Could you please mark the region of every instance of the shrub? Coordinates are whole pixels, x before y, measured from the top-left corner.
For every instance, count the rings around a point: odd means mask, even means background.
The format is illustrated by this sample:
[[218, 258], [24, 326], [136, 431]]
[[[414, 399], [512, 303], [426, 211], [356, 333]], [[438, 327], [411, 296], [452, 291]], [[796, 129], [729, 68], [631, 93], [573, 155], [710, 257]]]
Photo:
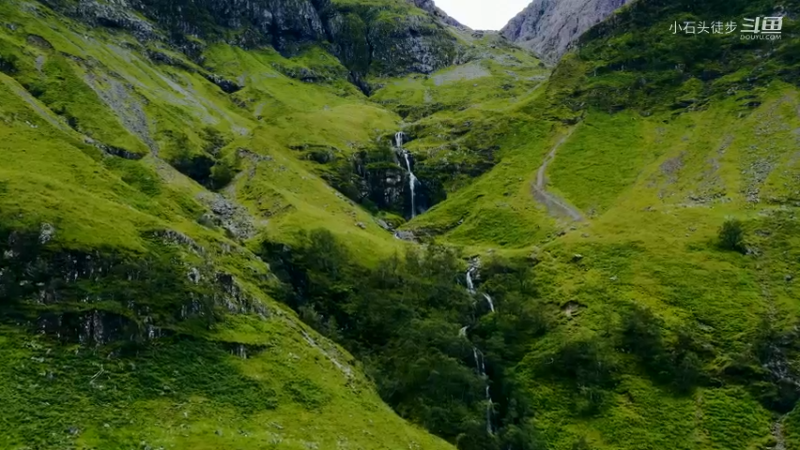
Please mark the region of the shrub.
[[10, 75], [16, 74], [18, 70], [18, 57], [13, 54], [4, 55], [0, 54], [0, 72]]
[[[553, 357], [551, 363], [545, 363], [552, 373], [563, 379], [574, 381], [576, 388], [591, 387], [609, 388], [615, 386], [617, 381], [617, 362], [615, 358], [613, 349], [609, 348], [603, 340], [594, 339], [588, 340], [572, 341], [561, 347]], [[588, 397], [597, 398], [596, 392], [587, 392]]]
[[225, 161], [221, 161], [212, 166], [210, 174], [209, 187], [214, 190], [219, 190], [225, 187], [233, 180], [237, 173], [236, 168], [227, 162]]
[[642, 358], [646, 365], [650, 365], [657, 361], [664, 352], [662, 333], [662, 321], [653, 314], [649, 309], [639, 305], [634, 305], [630, 312], [623, 317], [623, 327], [622, 334], [624, 347], [632, 353]]
[[572, 450], [590, 450], [591, 448], [585, 436], [583, 436], [574, 442], [572, 446]]
[[736, 251], [741, 253], [745, 253], [745, 246], [744, 244], [745, 234], [742, 222], [737, 219], [727, 219], [724, 223], [719, 232], [719, 246], [725, 250]]

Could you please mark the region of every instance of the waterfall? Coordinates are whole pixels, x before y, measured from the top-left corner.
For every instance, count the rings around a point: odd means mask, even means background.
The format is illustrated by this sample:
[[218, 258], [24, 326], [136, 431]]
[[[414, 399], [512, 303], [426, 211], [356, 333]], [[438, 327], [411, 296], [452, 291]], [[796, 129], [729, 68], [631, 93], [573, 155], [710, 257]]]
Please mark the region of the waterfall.
[[484, 298], [486, 299], [489, 305], [491, 312], [495, 312], [495, 310], [492, 298], [487, 294], [485, 293], [483, 293]]
[[247, 357], [246, 346], [242, 344], [237, 344], [234, 351], [235, 351], [236, 356], [237, 356], [242, 359], [247, 359]]
[[[470, 294], [474, 295], [476, 291], [475, 290], [474, 283], [472, 277], [472, 273], [476, 270], [475, 267], [470, 267], [466, 273], [466, 280], [467, 288]], [[487, 293], [482, 293], [482, 297], [483, 296], [487, 302], [490, 308], [491, 312], [495, 312], [494, 304], [492, 299]]]
[[415, 188], [417, 179], [412, 171], [408, 151], [403, 150], [403, 154], [405, 159], [409, 175], [409, 183], [411, 199], [411, 213], [413, 219], [416, 215]]
[[466, 274], [466, 278], [467, 288], [470, 294], [474, 294], [475, 293], [473, 281], [471, 275], [474, 270], [474, 267], [470, 267], [467, 271]]
[[411, 216], [413, 219], [416, 215], [416, 207], [415, 188], [417, 181], [417, 179], [412, 170], [411, 157], [409, 152], [403, 148], [403, 138], [404, 134], [402, 131], [395, 134], [395, 141], [396, 147], [400, 152], [402, 154], [405, 161], [407, 171], [409, 175], [409, 185], [411, 200]]
[[486, 393], [487, 404], [486, 411], [486, 416], [487, 434], [493, 434], [492, 421], [492, 416], [493, 406], [489, 390], [489, 385], [487, 384], [485, 389]]
[[[472, 349], [476, 368], [476, 371], [485, 384], [486, 414], [486, 428], [488, 434], [493, 434], [492, 420], [493, 406], [490, 390], [489, 380], [486, 372], [484, 355], [474, 345]], [[477, 270], [475, 265], [471, 265], [466, 272], [466, 279], [467, 289], [470, 295], [476, 294], [474, 283], [472, 277], [473, 272]], [[493, 301], [487, 293], [481, 293], [489, 305], [491, 312], [495, 312]], [[466, 336], [466, 331], [468, 327], [464, 327], [459, 331], [459, 336]]]
[[[493, 404], [491, 397], [490, 388], [488, 380], [485, 385], [485, 396], [487, 404], [486, 407], [486, 419], [487, 433], [493, 434], [492, 420]], [[482, 379], [486, 380], [488, 379], [485, 368], [484, 356], [477, 348], [473, 347], [473, 354], [476, 366], [476, 370]]]
[[468, 327], [469, 326], [463, 326], [459, 331], [458, 336], [461, 337], [465, 337], [465, 339], [467, 335], [466, 335]]

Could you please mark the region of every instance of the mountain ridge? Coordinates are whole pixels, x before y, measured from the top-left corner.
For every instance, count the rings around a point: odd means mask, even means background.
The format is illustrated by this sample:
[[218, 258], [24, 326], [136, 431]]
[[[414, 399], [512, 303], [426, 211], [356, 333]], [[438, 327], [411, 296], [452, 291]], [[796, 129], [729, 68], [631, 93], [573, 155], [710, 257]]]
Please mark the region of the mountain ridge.
[[535, 0], [513, 18], [501, 29], [500, 33], [511, 41], [531, 50], [538, 56], [554, 65], [570, 48], [572, 44], [585, 32], [598, 23], [605, 19], [631, 0], [581, 0], [562, 2], [546, 0]]

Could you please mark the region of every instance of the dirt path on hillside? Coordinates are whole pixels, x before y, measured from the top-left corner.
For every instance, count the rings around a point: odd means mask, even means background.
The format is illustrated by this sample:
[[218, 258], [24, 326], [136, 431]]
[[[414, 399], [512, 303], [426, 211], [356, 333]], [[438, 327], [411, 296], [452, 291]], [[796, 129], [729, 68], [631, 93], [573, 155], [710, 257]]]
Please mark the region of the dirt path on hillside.
[[575, 128], [574, 126], [563, 136], [559, 140], [553, 147], [538, 170], [536, 182], [532, 187], [532, 194], [537, 201], [545, 205], [549, 213], [555, 216], [564, 217], [568, 217], [575, 221], [582, 221], [584, 218], [580, 211], [573, 207], [563, 200], [546, 190], [547, 181], [546, 176], [546, 171], [549, 164], [555, 157], [558, 149], [572, 134]]

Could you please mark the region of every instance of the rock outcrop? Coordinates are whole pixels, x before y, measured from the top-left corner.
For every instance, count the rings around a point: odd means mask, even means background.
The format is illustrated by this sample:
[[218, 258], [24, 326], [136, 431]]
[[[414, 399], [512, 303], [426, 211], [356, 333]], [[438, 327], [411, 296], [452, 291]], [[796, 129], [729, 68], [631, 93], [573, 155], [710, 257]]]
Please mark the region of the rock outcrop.
[[[436, 7], [432, 0], [410, 0], [410, 6], [398, 5], [391, 8], [369, 4], [335, 5], [328, 0], [180, 0], [168, 2], [156, 0], [80, 0], [74, 3], [61, 0], [41, 0], [46, 4], [93, 26], [124, 29], [135, 35], [140, 41], [165, 40], [200, 64], [205, 44], [222, 41], [245, 48], [256, 48], [270, 45], [285, 55], [295, 54], [307, 44], [320, 44], [330, 49], [352, 73], [353, 82], [366, 90], [360, 81], [369, 73], [386, 76], [396, 76], [411, 72], [429, 73], [458, 61], [460, 49], [456, 39], [447, 29], [447, 25], [462, 26]], [[411, 5], [421, 8], [430, 14], [410, 14]]]
[[537, 56], [550, 63], [555, 63], [583, 33], [612, 14], [631, 0], [534, 0], [531, 4], [510, 21], [501, 31], [502, 35], [514, 42], [533, 51]]
[[468, 28], [453, 18], [448, 15], [442, 10], [436, 6], [433, 0], [408, 0], [413, 4], [419, 8], [424, 10], [431, 14], [440, 20], [448, 25], [461, 28]]

